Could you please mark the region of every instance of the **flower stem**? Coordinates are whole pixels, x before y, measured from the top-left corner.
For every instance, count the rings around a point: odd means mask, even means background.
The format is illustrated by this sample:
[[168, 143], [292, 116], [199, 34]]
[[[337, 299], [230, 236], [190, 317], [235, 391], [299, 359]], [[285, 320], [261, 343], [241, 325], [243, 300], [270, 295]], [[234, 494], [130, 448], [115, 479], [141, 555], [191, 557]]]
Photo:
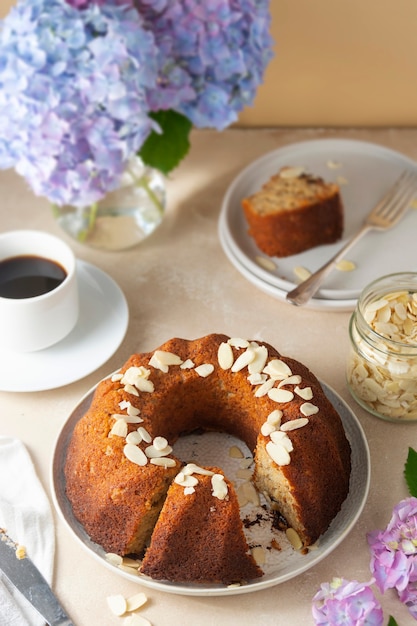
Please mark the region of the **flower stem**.
[[156, 207], [161, 216], [164, 212], [164, 208], [157, 196], [150, 186], [149, 183], [149, 179], [146, 173], [139, 177], [133, 176], [137, 184], [145, 190], [149, 197]]

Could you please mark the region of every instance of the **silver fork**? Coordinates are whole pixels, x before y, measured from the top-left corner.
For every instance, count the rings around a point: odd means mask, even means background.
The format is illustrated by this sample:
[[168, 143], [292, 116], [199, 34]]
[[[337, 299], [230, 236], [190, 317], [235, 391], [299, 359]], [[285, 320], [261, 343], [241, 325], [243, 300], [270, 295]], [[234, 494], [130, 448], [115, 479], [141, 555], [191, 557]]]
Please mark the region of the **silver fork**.
[[417, 191], [417, 171], [408, 170], [403, 172], [399, 178], [370, 213], [365, 220], [360, 230], [330, 260], [294, 289], [286, 294], [286, 300], [295, 305], [302, 305], [308, 302], [321, 286], [327, 276], [334, 268], [337, 262], [370, 230], [386, 230], [394, 226], [402, 217], [408, 208], [411, 200]]

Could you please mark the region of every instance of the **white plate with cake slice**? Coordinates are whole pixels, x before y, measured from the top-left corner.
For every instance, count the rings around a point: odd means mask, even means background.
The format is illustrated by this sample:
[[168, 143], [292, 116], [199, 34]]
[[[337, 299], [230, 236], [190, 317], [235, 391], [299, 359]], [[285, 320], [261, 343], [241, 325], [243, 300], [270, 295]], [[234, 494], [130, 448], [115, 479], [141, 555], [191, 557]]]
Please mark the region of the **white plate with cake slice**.
[[[137, 572], [139, 563], [129, 561], [127, 566], [121, 567], [112, 563], [102, 548], [91, 540], [73, 514], [71, 506], [66, 496], [64, 468], [68, 446], [76, 423], [87, 412], [95, 389], [90, 390], [74, 409], [61, 431], [55, 446], [51, 470], [51, 483], [53, 500], [57, 511], [75, 539], [99, 563], [123, 577], [147, 587], [171, 593], [195, 596], [223, 596], [254, 592], [285, 582], [307, 571], [329, 555], [348, 535], [355, 525], [367, 500], [370, 481], [370, 458], [368, 445], [360, 423], [347, 404], [330, 388], [322, 383], [324, 391], [340, 415], [352, 450], [352, 467], [349, 493], [340, 511], [316, 544], [304, 554], [292, 547], [282, 530], [276, 530], [273, 525], [275, 520], [265, 507], [248, 503], [240, 509], [242, 518], [245, 522], [245, 531], [249, 545], [260, 546], [266, 559], [262, 567], [265, 576], [241, 586], [172, 583], [154, 580]], [[230, 453], [231, 448], [240, 448], [244, 459], [251, 454], [240, 440], [223, 433], [209, 433], [188, 436], [180, 439], [174, 446], [175, 455], [202, 465], [216, 465], [222, 468], [229, 479], [235, 482], [238, 489], [240, 477], [236, 474], [242, 467], [240, 459]]]
[[[417, 170], [417, 162], [397, 152], [376, 144], [346, 139], [324, 139], [303, 142], [289, 145], [267, 154], [253, 162], [240, 173], [230, 185], [223, 200], [219, 222], [220, 239], [228, 256], [232, 255], [236, 267], [247, 278], [247, 273], [265, 283], [265, 292], [272, 285], [285, 295], [299, 283], [298, 267], [313, 272], [331, 258], [358, 229], [369, 212], [404, 170]], [[327, 182], [339, 183], [344, 209], [345, 223], [342, 241], [334, 244], [319, 246], [299, 254], [283, 258], [269, 257], [259, 250], [254, 241], [248, 234], [248, 228], [241, 204], [243, 198], [259, 190], [266, 181], [284, 166], [301, 167], [312, 174], [320, 176]], [[339, 308], [345, 310], [347, 302], [355, 303], [360, 293], [365, 286], [380, 276], [396, 272], [417, 270], [414, 235], [417, 230], [417, 208], [413, 204], [403, 220], [391, 230], [383, 232], [370, 232], [349, 251], [347, 258], [352, 264], [352, 271], [333, 270], [314, 300], [320, 301], [318, 308]]]

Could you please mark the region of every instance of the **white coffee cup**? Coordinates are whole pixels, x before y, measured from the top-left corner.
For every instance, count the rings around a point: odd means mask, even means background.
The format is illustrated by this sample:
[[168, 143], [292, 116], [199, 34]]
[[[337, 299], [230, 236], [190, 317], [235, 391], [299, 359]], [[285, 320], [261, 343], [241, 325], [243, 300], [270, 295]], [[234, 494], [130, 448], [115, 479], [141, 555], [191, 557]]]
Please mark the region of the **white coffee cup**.
[[[48, 233], [32, 230], [19, 230], [0, 233], [0, 349], [11, 350], [17, 352], [32, 352], [42, 350], [59, 342], [69, 334], [77, 322], [79, 311], [79, 304], [75, 257], [70, 247], [62, 240]], [[19, 273], [18, 266], [29, 262], [31, 268], [40, 264], [51, 268], [54, 263], [61, 271], [61, 276], [53, 282], [54, 287], [50, 287], [52, 279], [44, 277], [50, 290], [43, 293], [32, 294], [34, 284], [42, 281], [42, 277], [26, 278], [12, 277]], [[31, 288], [22, 288], [21, 284], [25, 284]], [[11, 290], [11, 284], [19, 286]]]

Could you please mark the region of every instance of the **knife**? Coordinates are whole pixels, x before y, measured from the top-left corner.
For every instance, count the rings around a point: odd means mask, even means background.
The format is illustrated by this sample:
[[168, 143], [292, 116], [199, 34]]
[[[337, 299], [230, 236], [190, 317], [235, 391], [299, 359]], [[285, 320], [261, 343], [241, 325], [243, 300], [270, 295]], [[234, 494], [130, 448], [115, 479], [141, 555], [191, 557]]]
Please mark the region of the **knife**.
[[33, 563], [26, 555], [25, 550], [11, 539], [9, 537], [4, 530], [0, 528], [0, 568], [8, 579], [32, 605], [45, 620], [49, 626], [75, 626], [62, 607], [53, 593], [48, 583], [41, 573]]

